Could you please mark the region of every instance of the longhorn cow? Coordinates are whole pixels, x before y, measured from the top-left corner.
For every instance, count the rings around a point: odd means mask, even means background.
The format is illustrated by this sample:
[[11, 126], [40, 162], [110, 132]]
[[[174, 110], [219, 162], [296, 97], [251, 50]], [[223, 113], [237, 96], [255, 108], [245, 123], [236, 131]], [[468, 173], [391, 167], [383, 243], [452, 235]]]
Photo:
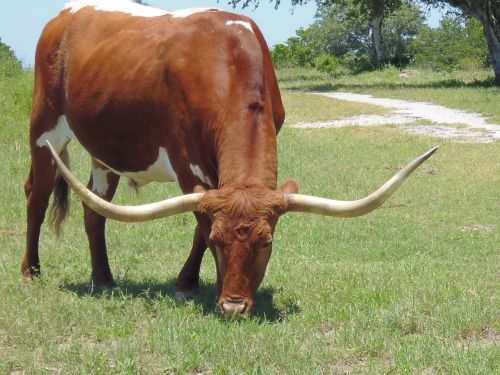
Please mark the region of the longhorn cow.
[[[202, 257], [208, 246], [214, 256], [217, 273], [217, 302], [223, 316], [242, 316], [252, 311], [255, 293], [262, 280], [271, 254], [273, 233], [279, 217], [287, 212], [304, 212], [342, 217], [353, 217], [363, 215], [379, 207], [401, 184], [406, 177], [436, 150], [431, 150], [413, 161], [379, 189], [365, 198], [355, 201], [339, 201], [297, 194], [297, 185], [290, 181], [277, 189], [277, 149], [276, 136], [283, 124], [285, 115], [269, 51], [261, 32], [252, 20], [243, 16], [213, 9], [199, 9], [171, 12], [140, 5], [124, 0], [82, 0], [70, 2], [44, 29], [36, 50], [35, 81], [30, 130], [31, 168], [25, 187], [27, 202], [27, 246], [20, 272], [28, 279], [39, 274], [38, 239], [51, 193], [55, 193], [52, 220], [57, 231], [66, 214], [68, 205], [68, 182], [84, 203], [84, 220], [91, 253], [92, 281], [97, 287], [114, 287], [105, 244], [105, 218], [130, 222], [151, 220], [185, 212], [193, 212], [197, 220], [191, 252], [178, 277], [178, 293], [186, 295], [199, 289], [199, 273]], [[153, 181], [175, 181], [185, 195], [142, 206], [118, 206], [111, 203], [121, 175], [137, 186]], [[67, 143], [75, 138], [91, 155], [92, 169], [88, 187], [83, 186], [72, 174], [61, 159], [68, 160]]]

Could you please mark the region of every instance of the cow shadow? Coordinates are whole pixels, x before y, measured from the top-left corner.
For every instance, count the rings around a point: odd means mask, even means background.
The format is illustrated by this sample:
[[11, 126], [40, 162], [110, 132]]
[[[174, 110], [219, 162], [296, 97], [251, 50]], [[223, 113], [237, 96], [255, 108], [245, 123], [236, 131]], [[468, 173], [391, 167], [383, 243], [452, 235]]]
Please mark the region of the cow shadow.
[[[123, 280], [117, 283], [117, 287], [113, 289], [97, 289], [88, 283], [65, 283], [60, 286], [61, 290], [70, 292], [80, 297], [106, 298], [141, 299], [148, 302], [165, 300], [173, 303], [173, 308], [184, 305], [193, 303], [198, 306], [201, 314], [208, 316], [216, 316], [222, 318], [218, 312], [215, 297], [215, 283], [211, 282], [203, 282], [201, 283], [199, 292], [190, 299], [180, 298], [175, 295], [176, 289], [176, 279], [171, 279], [162, 283], [157, 281], [149, 280], [138, 282], [130, 280]], [[258, 323], [277, 323], [285, 320], [290, 316], [296, 314], [301, 310], [295, 301], [287, 301], [278, 307], [275, 303], [274, 298], [276, 291], [273, 287], [268, 286], [258, 290], [255, 298], [256, 306], [251, 318]]]

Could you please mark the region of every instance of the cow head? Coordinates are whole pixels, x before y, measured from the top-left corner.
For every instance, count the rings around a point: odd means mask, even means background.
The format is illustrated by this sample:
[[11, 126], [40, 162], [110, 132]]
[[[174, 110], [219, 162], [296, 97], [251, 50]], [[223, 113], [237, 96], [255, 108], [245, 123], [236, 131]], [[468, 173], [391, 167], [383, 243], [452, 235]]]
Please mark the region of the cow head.
[[212, 222], [208, 241], [216, 254], [218, 271], [221, 278], [219, 305], [221, 313], [225, 316], [242, 316], [252, 311], [254, 295], [262, 280], [272, 251], [272, 239], [279, 216], [287, 212], [304, 212], [339, 217], [354, 217], [366, 214], [381, 206], [416, 168], [426, 160], [436, 151], [437, 147], [430, 150], [412, 161], [376, 191], [364, 198], [353, 201], [342, 201], [297, 194], [297, 186], [291, 181], [278, 190], [272, 190], [256, 186], [227, 186], [220, 189], [193, 193], [142, 206], [118, 206], [104, 200], [94, 194], [76, 179], [49, 144], [49, 147], [61, 173], [85, 204], [107, 218], [128, 222], [152, 220], [180, 213], [194, 211], [202, 212], [209, 216]]
[[256, 291], [263, 279], [272, 250], [272, 243], [274, 232], [279, 216], [286, 212], [287, 204], [284, 194], [297, 193], [297, 187], [294, 182], [289, 182], [280, 189], [276, 191], [261, 187], [252, 187], [230, 186], [217, 190], [213, 190], [206, 192], [200, 201], [198, 209], [209, 216], [212, 223], [209, 236], [209, 242], [211, 247], [215, 252], [221, 282], [218, 300], [221, 313], [225, 316], [230, 316], [246, 314], [252, 310], [254, 297]]

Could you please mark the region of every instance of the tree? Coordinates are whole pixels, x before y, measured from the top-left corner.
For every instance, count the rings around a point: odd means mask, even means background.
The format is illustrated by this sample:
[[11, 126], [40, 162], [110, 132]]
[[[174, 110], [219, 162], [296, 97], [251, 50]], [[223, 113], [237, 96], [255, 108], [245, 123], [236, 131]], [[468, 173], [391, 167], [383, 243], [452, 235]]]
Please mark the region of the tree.
[[[421, 2], [438, 7], [447, 4], [459, 9], [465, 16], [469, 16], [475, 18], [481, 22], [494, 72], [497, 85], [500, 85], [500, 0], [412, 0], [415, 2]], [[364, 6], [370, 12], [374, 53], [378, 62], [382, 62], [381, 47], [383, 45], [381, 33], [377, 32], [381, 29], [384, 14], [381, 9], [390, 10], [394, 10], [401, 4], [401, 0], [360, 0], [356, 2]], [[260, 0], [228, 0], [228, 3], [236, 7], [239, 3], [244, 8], [252, 4], [256, 7], [260, 4]], [[325, 5], [342, 2], [347, 0], [315, 0], [318, 5]], [[291, 0], [292, 5], [302, 5], [310, 1], [308, 0]], [[274, 3], [276, 8], [280, 5], [281, 0], [269, 0]]]
[[448, 71], [456, 69], [463, 69], [484, 67], [488, 57], [488, 51], [484, 37], [482, 34], [482, 26], [480, 22], [473, 18], [464, 19], [464, 17], [448, 15], [441, 20], [440, 24], [437, 28], [423, 27], [418, 36], [412, 41], [411, 46], [412, 53], [415, 57], [415, 64], [421, 67], [430, 68], [434, 70], [441, 70]]
[[370, 55], [371, 51], [370, 24], [370, 19], [357, 2], [350, 2], [344, 1], [341, 3], [333, 4], [328, 6], [324, 5], [319, 6], [316, 16], [316, 20], [314, 24], [308, 28], [308, 33], [301, 33], [307, 40], [308, 44], [312, 46], [316, 54], [328, 54], [339, 57], [353, 51], [360, 55]]
[[435, 6], [439, 6], [445, 3], [449, 4], [454, 7], [459, 9], [463, 15], [472, 17], [480, 21], [483, 27], [483, 33], [488, 47], [489, 55], [495, 75], [495, 81], [497, 85], [500, 85], [500, 0], [422, 0], [426, 3]]
[[306, 67], [313, 67], [315, 55], [310, 45], [304, 35], [307, 32], [302, 29], [296, 31], [297, 36], [289, 38], [285, 44], [280, 44], [276, 45], [272, 52], [273, 62], [277, 65], [283, 66]]
[[399, 8], [389, 13], [385, 18], [383, 26], [382, 33], [384, 40], [384, 48], [387, 61], [399, 67], [406, 65], [413, 62], [414, 57], [411, 51], [411, 43], [420, 33], [424, 26], [425, 19], [424, 14], [420, 6], [408, 1], [403, 1]]
[[[387, 14], [401, 6], [402, 0], [315, 0], [319, 7], [326, 7], [334, 5], [346, 5], [346, 3], [353, 3], [360, 7], [361, 11], [369, 17], [369, 24], [372, 43], [372, 50], [375, 61], [378, 67], [381, 67], [385, 62], [382, 33], [383, 19]], [[260, 0], [228, 0], [228, 4], [229, 4], [235, 7], [239, 4], [244, 8], [253, 5], [256, 7], [260, 4]], [[302, 5], [309, 2], [309, 0], [291, 0], [292, 5]], [[276, 9], [280, 4], [282, 0], [270, 0], [270, 2], [274, 2]]]
[[[373, 50], [373, 41], [371, 29], [371, 17], [360, 3], [356, 1], [345, 1], [327, 6], [323, 5], [318, 8], [315, 23], [308, 28], [296, 33], [302, 39], [304, 44], [312, 50], [315, 56], [328, 55], [334, 56], [344, 61], [353, 72], [362, 71], [378, 66]], [[381, 38], [388, 42], [383, 44], [380, 54], [384, 56], [384, 63], [389, 62], [398, 66], [407, 65], [410, 61], [410, 42], [417, 34], [423, 25], [424, 19], [422, 11], [418, 6], [404, 0], [399, 8], [387, 14], [381, 30]]]
[[371, 47], [375, 63], [380, 68], [385, 62], [386, 57], [384, 47], [382, 31], [384, 18], [387, 14], [401, 6], [401, 0], [362, 0], [358, 1], [348, 0], [326, 0], [322, 1], [317, 1], [319, 7], [330, 7], [335, 5], [348, 6], [355, 6], [359, 8], [359, 13], [360, 17], [365, 18], [368, 22], [369, 32], [371, 40]]
[[22, 65], [15, 55], [11, 48], [2, 42], [0, 37], [0, 78], [17, 76], [22, 70]]
[[[371, 70], [375, 67], [372, 56], [372, 42], [370, 30], [370, 17], [363, 11], [358, 2], [351, 1], [325, 6], [320, 6], [317, 13], [315, 22], [307, 28], [297, 30], [296, 36], [289, 38], [285, 43], [275, 45], [272, 52], [273, 60], [276, 66], [285, 67], [314, 67], [320, 70], [336, 76], [350, 72], [355, 73]], [[386, 17], [382, 30], [382, 38], [389, 42], [384, 44], [384, 54], [386, 61], [397, 66], [405, 66], [414, 60], [410, 50], [410, 44], [423, 26], [424, 19], [422, 11], [417, 5], [404, 1], [400, 7]]]

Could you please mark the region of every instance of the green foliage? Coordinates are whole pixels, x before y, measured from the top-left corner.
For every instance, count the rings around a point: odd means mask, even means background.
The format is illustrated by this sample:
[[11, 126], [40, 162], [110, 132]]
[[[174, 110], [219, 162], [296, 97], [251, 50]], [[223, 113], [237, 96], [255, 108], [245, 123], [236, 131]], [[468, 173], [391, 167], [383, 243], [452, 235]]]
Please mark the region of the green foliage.
[[385, 17], [382, 31], [384, 43], [385, 54], [387, 61], [393, 65], [400, 67], [405, 66], [412, 62], [413, 57], [410, 50], [411, 43], [416, 37], [422, 29], [424, 25], [425, 18], [422, 11], [419, 7], [412, 3], [406, 2]]
[[9, 138], [9, 142], [19, 143], [19, 137], [17, 137], [19, 125], [19, 119], [23, 118], [22, 122], [29, 123], [25, 115], [30, 113], [31, 107], [31, 101], [33, 86], [33, 75], [31, 71], [24, 71], [20, 62], [9, 47], [0, 41], [0, 128], [9, 129], [2, 135]]
[[[228, 4], [232, 5], [234, 9], [238, 4], [242, 8], [246, 8], [252, 5], [256, 8], [259, 6], [260, 0], [224, 0]], [[291, 4], [295, 6], [296, 5], [303, 5], [309, 2], [309, 0], [291, 0]], [[267, 2], [276, 4], [275, 5], [275, 9], [279, 7], [281, 3], [281, 0], [270, 0]], [[223, 0], [217, 0], [217, 2], [222, 1], [224, 1]], [[323, 0], [315, 0], [319, 2]], [[330, 0], [325, 0], [328, 1]]]
[[280, 67], [288, 65], [289, 53], [289, 49], [287, 45], [282, 43], [275, 45], [271, 52], [273, 63], [275, 66], [279, 66]]
[[373, 60], [371, 56], [366, 54], [360, 54], [355, 51], [349, 51], [343, 56], [344, 66], [348, 67], [351, 73], [356, 74], [367, 71], [373, 71], [376, 67]]
[[[279, 67], [315, 67], [319, 70], [335, 76], [372, 70], [378, 65], [373, 58], [370, 19], [364, 5], [354, 1], [344, 1], [328, 5], [321, 5], [318, 10], [316, 22], [308, 28], [299, 30], [296, 37], [291, 38], [284, 44], [277, 45], [272, 52], [275, 64]], [[411, 60], [409, 44], [423, 25], [424, 18], [419, 7], [410, 3], [404, 3], [386, 16], [382, 29], [382, 36], [385, 41], [385, 50], [386, 62], [401, 66], [408, 64]]]
[[[483, 36], [487, 42], [490, 63], [495, 73], [496, 86], [500, 84], [500, 0], [421, 0], [417, 1], [406, 0], [314, 0], [319, 8], [319, 15], [322, 9], [333, 7], [343, 7], [353, 5], [359, 9], [359, 16], [354, 19], [361, 25], [366, 19], [370, 19], [369, 28], [370, 32], [380, 29], [380, 22], [387, 23], [384, 19], [400, 7], [410, 3], [415, 4], [424, 4], [436, 7], [445, 7], [449, 5], [460, 11], [464, 17], [474, 17], [482, 22], [484, 30]], [[374, 55], [374, 66], [381, 68], [384, 62], [394, 64], [400, 67], [414, 60], [414, 56], [408, 51], [408, 43], [401, 44], [402, 40], [396, 41], [390, 41], [387, 35], [383, 37], [373, 38], [372, 50]], [[451, 67], [440, 62], [435, 65], [442, 70], [447, 66], [451, 69], [462, 66], [477, 66], [477, 59], [459, 57], [458, 65], [455, 59], [448, 56], [446, 59], [452, 62]], [[231, 0], [227, 2], [235, 7], [239, 4], [244, 8], [252, 4], [257, 8], [261, 0]], [[309, 0], [291, 0], [291, 5], [302, 5], [309, 2]], [[400, 23], [400, 25], [409, 25], [420, 17], [408, 18], [409, 23]], [[270, 3], [274, 3], [276, 8], [280, 5], [281, 0], [269, 0]], [[385, 46], [382, 42], [385, 37]], [[361, 53], [360, 49], [354, 51]], [[382, 49], [386, 50], [384, 55]]]
[[327, 53], [336, 56], [342, 56], [350, 51], [354, 51], [358, 54], [363, 54], [370, 55], [371, 51], [370, 43], [370, 28], [368, 15], [357, 2], [350, 1], [343, 3], [335, 4], [328, 6], [319, 6], [316, 21], [310, 28], [308, 41], [315, 46], [317, 53]]
[[337, 77], [341, 75], [345, 74], [349, 71], [345, 68], [344, 62], [341, 58], [327, 54], [322, 54], [314, 59], [314, 66], [321, 72], [327, 73], [332, 76]]
[[308, 45], [304, 43], [302, 39], [293, 37], [288, 40], [289, 56], [289, 60], [292, 65], [297, 66], [307, 67], [312, 66], [313, 62], [313, 54], [311, 49]]
[[314, 67], [314, 60], [315, 56], [312, 47], [303, 34], [303, 30], [300, 29], [296, 32], [298, 36], [289, 38], [285, 44], [277, 44], [272, 51], [272, 56], [275, 66], [307, 67]]
[[[338, 3], [332, 6], [320, 8], [318, 21], [313, 28], [312, 39], [317, 39], [316, 44], [321, 46], [322, 51], [337, 56], [343, 56], [347, 54], [357, 54], [356, 60], [364, 63], [355, 65], [355, 71], [370, 69], [377, 65], [373, 59], [372, 32], [370, 15], [366, 10], [362, 3], [347, 1]], [[409, 2], [402, 2], [399, 6], [387, 10], [382, 25], [382, 36], [384, 52], [386, 63], [391, 63], [400, 66], [406, 65], [410, 61], [409, 50], [409, 43], [418, 33], [424, 22], [422, 11], [417, 5]], [[347, 65], [351, 66], [353, 57], [349, 55]], [[367, 64], [368, 59], [372, 62]]]
[[419, 35], [411, 44], [411, 52], [415, 57], [415, 62], [417, 66], [444, 71], [462, 69], [473, 69], [486, 66], [488, 61], [488, 51], [485, 40], [483, 35], [481, 23], [473, 18], [469, 18], [464, 21], [461, 17], [453, 16], [446, 16], [440, 23], [439, 27], [435, 29], [424, 27]]
[[0, 38], [0, 78], [16, 76], [22, 72], [22, 67], [21, 62], [17, 58], [14, 53], [10, 48], [10, 47], [3, 43]]

